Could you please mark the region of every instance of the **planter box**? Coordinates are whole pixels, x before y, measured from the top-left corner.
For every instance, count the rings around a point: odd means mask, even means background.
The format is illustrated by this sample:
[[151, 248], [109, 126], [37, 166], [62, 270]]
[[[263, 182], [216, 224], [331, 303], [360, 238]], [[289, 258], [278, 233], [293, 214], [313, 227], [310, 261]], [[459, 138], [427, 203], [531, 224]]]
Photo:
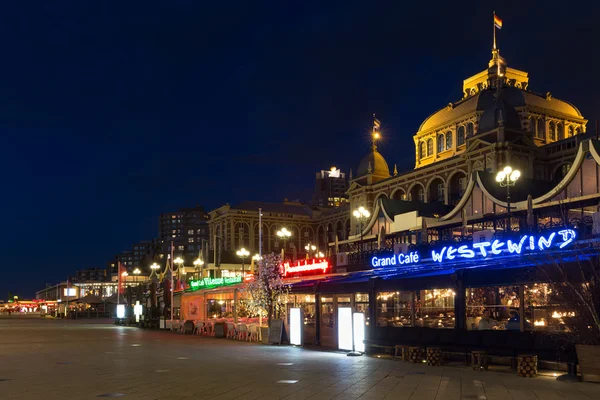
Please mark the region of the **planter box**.
[[582, 345], [576, 345], [576, 349], [579, 365], [582, 375], [582, 380], [588, 382], [595, 382], [600, 383], [600, 346]]

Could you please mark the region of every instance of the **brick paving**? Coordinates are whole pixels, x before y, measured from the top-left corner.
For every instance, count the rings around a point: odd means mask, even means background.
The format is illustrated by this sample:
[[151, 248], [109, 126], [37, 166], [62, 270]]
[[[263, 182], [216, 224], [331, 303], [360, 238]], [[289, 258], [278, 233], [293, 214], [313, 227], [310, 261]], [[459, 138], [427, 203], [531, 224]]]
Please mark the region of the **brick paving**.
[[492, 372], [476, 372], [460, 366], [430, 367], [371, 357], [348, 357], [343, 354], [280, 346], [265, 346], [234, 341], [114, 326], [100, 321], [73, 321], [51, 320], [38, 317], [14, 317], [0, 317], [0, 399], [50, 399], [71, 400], [104, 398], [137, 399], [285, 399], [289, 400], [312, 399], [469, 399], [476, 400], [543, 399], [600, 399], [600, 384], [560, 382], [551, 377], [519, 378], [514, 373]]

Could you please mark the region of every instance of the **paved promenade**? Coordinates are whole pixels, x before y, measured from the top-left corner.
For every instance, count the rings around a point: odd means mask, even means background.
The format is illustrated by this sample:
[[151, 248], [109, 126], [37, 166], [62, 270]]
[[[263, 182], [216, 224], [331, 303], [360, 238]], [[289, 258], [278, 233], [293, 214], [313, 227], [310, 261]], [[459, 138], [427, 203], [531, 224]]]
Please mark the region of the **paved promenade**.
[[600, 399], [600, 384], [557, 382], [553, 377], [521, 378], [512, 373], [490, 372], [476, 372], [464, 367], [430, 367], [368, 357], [348, 357], [341, 354], [288, 347], [266, 346], [232, 341], [113, 326], [109, 324], [82, 320], [73, 321], [51, 320], [38, 317], [0, 317], [0, 400], [17, 399], [71, 400], [104, 398], [141, 399], [312, 399], [469, 399], [476, 400], [543, 399]]

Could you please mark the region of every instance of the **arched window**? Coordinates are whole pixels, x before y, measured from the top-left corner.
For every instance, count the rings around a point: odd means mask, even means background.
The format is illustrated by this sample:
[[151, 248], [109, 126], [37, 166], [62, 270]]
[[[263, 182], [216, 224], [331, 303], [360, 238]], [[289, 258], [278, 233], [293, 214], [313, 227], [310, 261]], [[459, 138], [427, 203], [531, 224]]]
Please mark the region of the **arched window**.
[[452, 147], [452, 132], [450, 131], [446, 133], [446, 150], [450, 150]]
[[531, 117], [530, 119], [529, 126], [529, 132], [533, 134], [533, 137], [537, 137], [537, 120], [535, 117]]
[[572, 125], [571, 124], [568, 128], [568, 137], [572, 137], [574, 134], [574, 129]]
[[575, 135], [579, 135], [581, 132], [581, 131], [580, 127], [576, 127], [575, 130]]
[[550, 121], [548, 127], [550, 140], [555, 141], [556, 139], [556, 126], [554, 121]]
[[419, 159], [426, 157], [425, 150], [425, 144], [422, 140], [419, 144]]
[[457, 146], [460, 146], [464, 144], [465, 142], [465, 130], [464, 126], [460, 126], [457, 131]]
[[445, 139], [443, 134], [439, 134], [437, 140], [437, 152], [440, 153], [444, 151], [445, 147]]
[[425, 189], [421, 188], [419, 189], [418, 190], [418, 201], [420, 202], [424, 202], [424, 190]]
[[560, 123], [557, 123], [556, 126], [557, 138], [558, 140], [562, 140], [565, 138], [564, 133], [564, 125]]
[[437, 186], [437, 201], [440, 203], [444, 203], [445, 201], [445, 187], [443, 183], [439, 183]]
[[428, 139], [427, 142], [427, 156], [429, 156], [433, 155], [433, 141], [432, 139]]
[[474, 133], [474, 128], [473, 123], [469, 123], [466, 125], [467, 137], [467, 138], [472, 137]]
[[543, 139], [545, 139], [546, 129], [546, 123], [544, 119], [542, 118], [537, 120], [537, 128], [538, 138]]

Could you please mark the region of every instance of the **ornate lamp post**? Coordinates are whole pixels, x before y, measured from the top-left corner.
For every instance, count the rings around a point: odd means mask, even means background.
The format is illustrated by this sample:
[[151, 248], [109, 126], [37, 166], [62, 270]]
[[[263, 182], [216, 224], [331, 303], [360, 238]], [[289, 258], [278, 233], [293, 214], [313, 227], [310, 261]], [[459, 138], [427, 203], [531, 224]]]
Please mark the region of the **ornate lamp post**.
[[245, 258], [249, 256], [250, 253], [244, 248], [242, 248], [236, 252], [237, 256], [241, 258], [242, 264], [242, 279], [244, 279], [245, 273], [244, 262]]
[[506, 166], [502, 171], [499, 171], [496, 177], [496, 181], [500, 184], [501, 187], [506, 187], [507, 193], [507, 210], [508, 222], [506, 227], [506, 231], [510, 233], [511, 227], [511, 219], [510, 196], [510, 187], [515, 186], [516, 182], [519, 178], [521, 173], [517, 170], [513, 170], [510, 166]]
[[311, 250], [315, 255], [316, 257], [316, 250], [317, 250], [316, 246], [311, 244], [312, 243], [309, 243], [304, 247], [307, 253], [307, 257], [311, 256], [310, 255]]
[[292, 236], [292, 233], [291, 232], [286, 229], [288, 228], [283, 227], [283, 228], [276, 232], [276, 234], [279, 238], [283, 240], [283, 257], [285, 257], [286, 243], [288, 239]]
[[353, 213], [354, 217], [358, 220], [360, 228], [360, 240], [361, 250], [362, 252], [363, 232], [363, 227], [364, 221], [368, 220], [370, 216], [370, 212], [362, 206], [357, 209], [353, 211]]
[[141, 270], [139, 268], [135, 268], [133, 271], [133, 273], [135, 276], [135, 281], [137, 284], [137, 276], [141, 274]]
[[200, 273], [198, 275], [198, 279], [203, 275], [203, 271], [202, 271], [204, 263], [204, 262], [202, 259], [198, 258], [193, 263], [196, 269], [197, 274], [200, 269]]

